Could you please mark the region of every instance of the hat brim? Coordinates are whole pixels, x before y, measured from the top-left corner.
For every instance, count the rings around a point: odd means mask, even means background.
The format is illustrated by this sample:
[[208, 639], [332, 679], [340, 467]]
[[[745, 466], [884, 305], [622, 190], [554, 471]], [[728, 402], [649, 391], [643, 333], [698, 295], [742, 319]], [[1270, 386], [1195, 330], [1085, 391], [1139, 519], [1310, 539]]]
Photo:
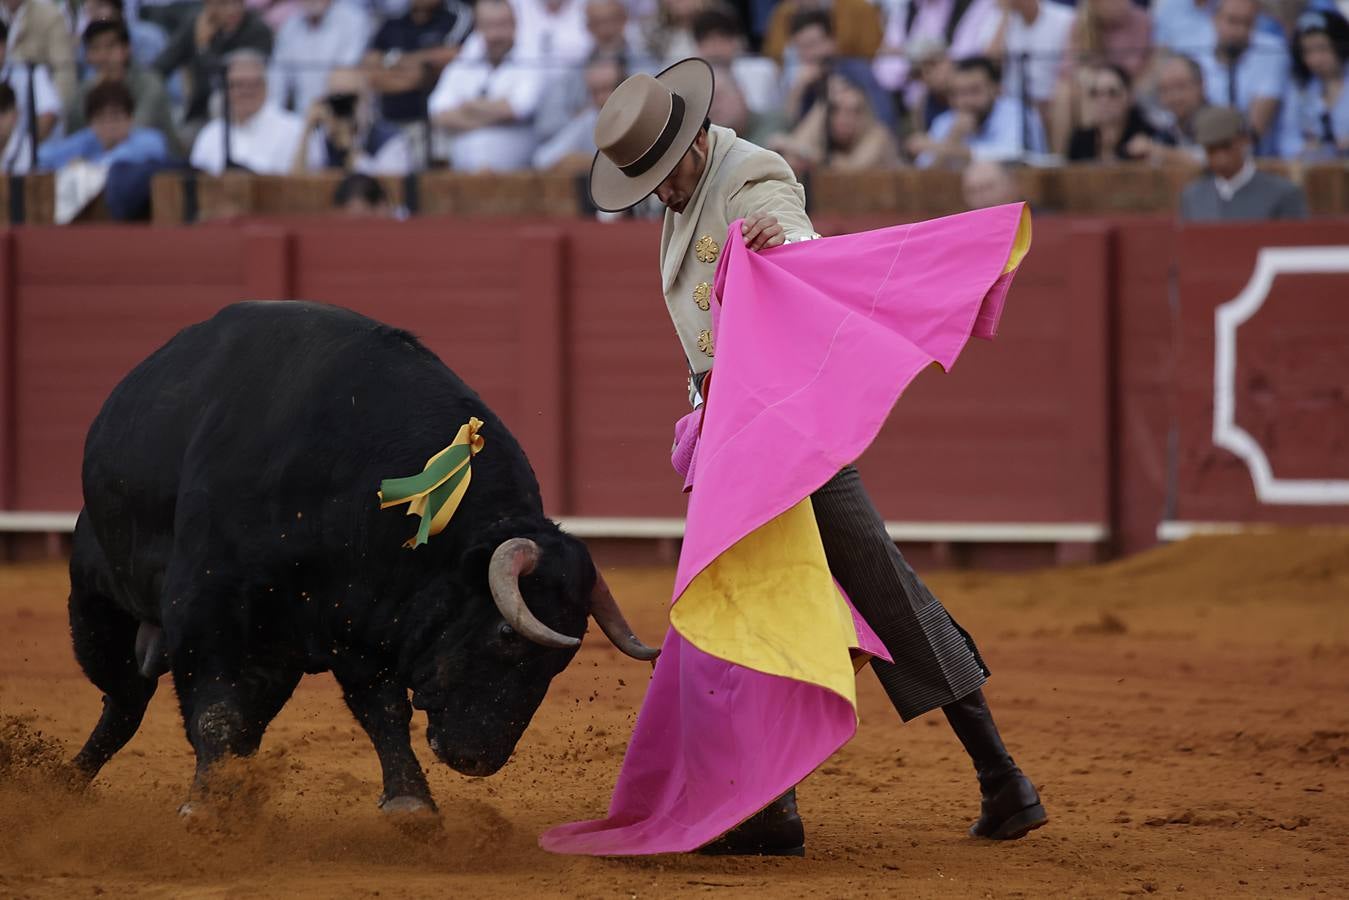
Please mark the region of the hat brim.
[[674, 64], [655, 76], [657, 80], [682, 98], [686, 104], [684, 120], [669, 148], [646, 172], [636, 177], [626, 176], [605, 154], [597, 152], [592, 163], [589, 182], [591, 200], [598, 209], [605, 212], [619, 212], [635, 205], [651, 194], [670, 174], [691, 146], [708, 115], [714, 91], [714, 76], [711, 66], [701, 58], [689, 58]]

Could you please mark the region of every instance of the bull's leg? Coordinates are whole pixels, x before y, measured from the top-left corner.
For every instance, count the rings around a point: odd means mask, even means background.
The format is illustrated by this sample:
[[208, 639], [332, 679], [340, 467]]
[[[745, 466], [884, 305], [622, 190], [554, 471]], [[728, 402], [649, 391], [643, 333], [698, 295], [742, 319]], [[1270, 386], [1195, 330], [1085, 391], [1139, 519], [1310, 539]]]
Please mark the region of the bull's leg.
[[85, 782], [91, 781], [101, 769], [135, 734], [157, 686], [157, 678], [143, 678], [137, 667], [135, 645], [139, 624], [134, 617], [116, 607], [110, 598], [98, 592], [81, 569], [78, 544], [72, 562], [72, 586], [68, 605], [70, 624], [76, 658], [90, 681], [103, 691], [103, 709], [99, 720], [85, 744], [73, 761], [74, 768]]
[[380, 808], [388, 812], [434, 812], [436, 808], [423, 771], [412, 749], [409, 730], [412, 709], [405, 689], [390, 683], [360, 684], [339, 674], [338, 680], [342, 687], [347, 704], [372, 741], [381, 764], [383, 779], [383, 791], [379, 800]]
[[246, 718], [248, 687], [243, 675], [245, 659], [249, 648], [248, 605], [236, 585], [223, 579], [221, 573], [229, 572], [229, 565], [195, 561], [188, 563], [177, 556], [170, 566], [161, 603], [164, 614], [163, 628], [174, 681], [189, 741], [195, 750], [197, 762], [193, 793], [199, 795], [209, 792], [208, 776], [210, 768], [227, 757], [246, 755], [250, 744]]
[[246, 756], [256, 753], [267, 728], [291, 696], [303, 675], [302, 670], [251, 670], [246, 673], [246, 706], [244, 712], [244, 732], [242, 738], [243, 751]]

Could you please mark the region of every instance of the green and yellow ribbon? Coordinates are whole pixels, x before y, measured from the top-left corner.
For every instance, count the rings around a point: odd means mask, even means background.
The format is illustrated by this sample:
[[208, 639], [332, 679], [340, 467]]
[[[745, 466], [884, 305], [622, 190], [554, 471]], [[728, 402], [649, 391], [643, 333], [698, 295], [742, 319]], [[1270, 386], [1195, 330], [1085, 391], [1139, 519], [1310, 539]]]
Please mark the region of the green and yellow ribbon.
[[430, 537], [443, 531], [458, 508], [471, 480], [470, 462], [473, 455], [482, 450], [485, 440], [477, 433], [484, 423], [476, 418], [470, 418], [469, 422], [460, 428], [453, 442], [428, 460], [422, 472], [413, 476], [382, 480], [378, 493], [381, 510], [404, 503], [410, 504], [406, 514], [421, 516], [421, 523], [415, 536], [402, 546], [411, 549], [426, 543]]

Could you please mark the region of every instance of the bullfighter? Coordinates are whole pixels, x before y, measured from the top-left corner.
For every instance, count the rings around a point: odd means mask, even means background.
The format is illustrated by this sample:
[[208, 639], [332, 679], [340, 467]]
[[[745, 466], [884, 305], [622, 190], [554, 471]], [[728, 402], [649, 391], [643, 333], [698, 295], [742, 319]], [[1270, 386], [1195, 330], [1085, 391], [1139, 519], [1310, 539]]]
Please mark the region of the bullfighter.
[[[806, 211], [804, 189], [782, 158], [708, 121], [715, 82], [710, 65], [695, 57], [677, 63], [657, 75], [637, 74], [620, 85], [601, 109], [595, 128], [597, 152], [589, 178], [594, 205], [607, 212], [626, 210], [653, 193], [666, 208], [660, 244], [660, 271], [667, 308], [688, 361], [690, 402], [696, 411], [715, 390], [710, 377], [716, 354], [712, 305], [719, 257], [732, 249], [724, 246], [730, 224], [743, 219], [739, 235], [750, 252], [819, 237]], [[873, 659], [872, 667], [904, 722], [940, 707], [973, 762], [981, 792], [981, 814], [968, 830], [972, 837], [1005, 840], [1021, 838], [1048, 820], [1037, 790], [1006, 749], [982, 689], [989, 673], [973, 640], [952, 618], [895, 547], [854, 466], [848, 465], [809, 497], [830, 572], [895, 662]], [[804, 853], [804, 833], [793, 789], [703, 849], [702, 853], [796, 855]]]

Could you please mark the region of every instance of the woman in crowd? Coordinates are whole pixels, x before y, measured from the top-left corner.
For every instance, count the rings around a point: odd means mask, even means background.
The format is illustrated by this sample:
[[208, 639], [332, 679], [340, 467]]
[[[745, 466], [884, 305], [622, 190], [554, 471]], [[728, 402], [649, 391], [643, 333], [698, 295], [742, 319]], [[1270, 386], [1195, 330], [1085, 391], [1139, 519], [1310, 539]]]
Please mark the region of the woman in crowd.
[[817, 102], [792, 132], [770, 139], [766, 146], [781, 153], [799, 175], [815, 167], [846, 171], [868, 170], [894, 167], [900, 162], [895, 137], [878, 119], [871, 107], [865, 92], [855, 83], [837, 73], [829, 76], [827, 102]]
[[1336, 11], [1306, 11], [1299, 17], [1290, 43], [1294, 78], [1284, 105], [1280, 149], [1285, 157], [1313, 161], [1349, 156], [1349, 22]]
[[1099, 64], [1088, 69], [1085, 77], [1086, 95], [1083, 126], [1074, 130], [1069, 141], [1067, 156], [1070, 162], [1107, 162], [1148, 158], [1146, 145], [1159, 137], [1133, 100], [1130, 77], [1126, 70], [1113, 64]]
[[1133, 82], [1143, 77], [1152, 56], [1152, 18], [1147, 11], [1130, 0], [1079, 0], [1067, 51], [1064, 56], [1049, 119], [1051, 146], [1063, 149], [1072, 131], [1084, 122], [1087, 92], [1094, 67], [1100, 64], [1110, 64], [1122, 69]]

